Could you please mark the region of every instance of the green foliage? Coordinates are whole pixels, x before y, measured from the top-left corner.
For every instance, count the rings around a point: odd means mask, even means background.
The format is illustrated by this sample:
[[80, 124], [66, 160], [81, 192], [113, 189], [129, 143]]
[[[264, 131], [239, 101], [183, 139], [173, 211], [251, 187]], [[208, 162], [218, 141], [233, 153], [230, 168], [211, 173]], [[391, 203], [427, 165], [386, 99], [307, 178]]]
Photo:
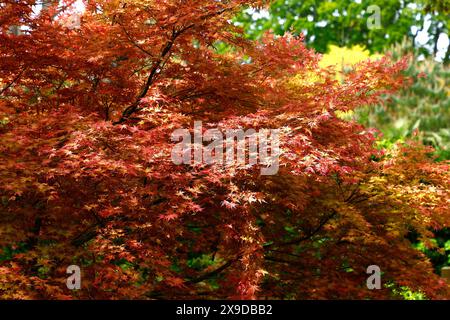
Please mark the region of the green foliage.
[[199, 271], [204, 270], [204, 269], [217, 264], [217, 260], [214, 260], [212, 256], [207, 254], [201, 254], [196, 256], [195, 256], [188, 260], [187, 263], [188, 267]]
[[435, 272], [439, 274], [441, 269], [446, 266], [450, 266], [450, 229], [444, 229], [435, 232], [436, 238], [431, 240], [431, 244], [435, 247], [428, 247], [424, 242], [418, 241], [414, 242], [414, 247], [427, 255], [433, 264], [435, 268]]
[[0, 248], [0, 262], [7, 261], [13, 259], [14, 255], [21, 253], [23, 253], [27, 251], [27, 247], [26, 243], [19, 243], [19, 245], [15, 246], [5, 246], [2, 248]]
[[[408, 0], [403, 1], [393, 0], [361, 0], [359, 4], [353, 0], [324, 1], [320, 0], [275, 0], [269, 8], [269, 15], [254, 15], [252, 10], [243, 11], [236, 19], [236, 23], [243, 26], [250, 38], [259, 38], [264, 31], [271, 30], [275, 33], [281, 35], [288, 31], [297, 34], [304, 33], [307, 44], [320, 52], [325, 53], [329, 45], [348, 46], [362, 45], [367, 47], [371, 53], [380, 52], [392, 45], [401, 41], [406, 34], [412, 43], [422, 28], [426, 19], [427, 11], [431, 18], [428, 33], [431, 35], [427, 44], [436, 53], [438, 39], [441, 33], [448, 33], [448, 25], [449, 19], [444, 11], [424, 10], [430, 6], [427, 2]], [[369, 28], [367, 22], [375, 13], [367, 9], [373, 5], [378, 6], [380, 10], [381, 26], [377, 28]], [[428, 53], [425, 49], [421, 48], [422, 53]], [[434, 6], [436, 10], [442, 6]]]
[[405, 300], [427, 300], [427, 299], [426, 295], [422, 292], [416, 292], [410, 289], [409, 287], [405, 286], [399, 286], [394, 283], [390, 282], [385, 285], [385, 287], [391, 290], [392, 294], [395, 298], [397, 298]]
[[[422, 138], [423, 142], [436, 148], [439, 160], [450, 159], [450, 101], [449, 97], [450, 77], [450, 68], [430, 58], [420, 61], [417, 53], [411, 57], [406, 74], [413, 79], [413, 83], [409, 86], [402, 89], [399, 93], [386, 97], [386, 105], [366, 108], [358, 112], [358, 118], [361, 123], [381, 130], [385, 140], [393, 142], [411, 137], [416, 134]], [[391, 50], [394, 58], [398, 59], [408, 50], [405, 42]]]

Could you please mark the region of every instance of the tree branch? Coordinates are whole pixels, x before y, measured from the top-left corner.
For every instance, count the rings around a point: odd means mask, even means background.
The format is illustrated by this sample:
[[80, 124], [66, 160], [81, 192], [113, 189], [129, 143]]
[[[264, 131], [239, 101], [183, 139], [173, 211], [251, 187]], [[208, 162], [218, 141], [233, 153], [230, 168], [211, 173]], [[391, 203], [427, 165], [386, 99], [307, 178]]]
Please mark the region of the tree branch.
[[321, 221], [321, 223], [312, 231], [307, 235], [290, 241], [284, 242], [275, 242], [262, 246], [266, 248], [277, 246], [285, 246], [297, 244], [299, 243], [310, 239], [319, 232], [320, 232], [323, 227], [333, 218], [338, 214], [335, 210], [332, 210], [332, 214], [331, 214]]
[[230, 260], [225, 263], [216, 269], [212, 271], [193, 279], [189, 280], [188, 283], [198, 283], [210, 278], [220, 273], [225, 270], [229, 267], [234, 263], [239, 260], [240, 256], [237, 257], [237, 258]]
[[113, 124], [120, 124], [128, 120], [131, 115], [137, 111], [140, 102], [147, 94], [151, 86], [154, 82], [156, 76], [161, 65], [166, 57], [169, 53], [173, 46], [174, 42], [177, 38], [183, 31], [176, 31], [174, 29], [171, 36], [169, 40], [165, 45], [162, 50], [160, 56], [156, 62], [154, 63], [146, 82], [137, 98], [136, 98], [135, 102], [128, 107], [124, 110], [120, 119]]
[[133, 45], [144, 53], [150, 56], [153, 56], [153, 54], [145, 49], [137, 43], [134, 40], [129, 33], [122, 24], [119, 23], [119, 24], [124, 32], [128, 39]]
[[[142, 89], [141, 93], [139, 94], [134, 103], [127, 107], [123, 112], [120, 119], [112, 124], [120, 124], [128, 120], [132, 114], [137, 111], [141, 100], [146, 96], [151, 86], [154, 82], [157, 74], [161, 71], [160, 69], [162, 64], [165, 64], [166, 59], [170, 52], [173, 46], [176, 39], [182, 34], [196, 25], [197, 24], [193, 23], [189, 25], [181, 28], [180, 30], [176, 31], [175, 25], [173, 28], [172, 34], [168, 42], [164, 46], [159, 57], [155, 63], [154, 63], [146, 82]], [[200, 20], [206, 20], [213, 17], [221, 15], [225, 12], [233, 10], [233, 6], [228, 8], [225, 8], [213, 13], [207, 14], [201, 17], [200, 16]]]
[[0, 96], [4, 94], [3, 93], [7, 91], [18, 79], [19, 81], [19, 79], [26, 69], [27, 68], [22, 68], [22, 69], [16, 77], [5, 87], [0, 91]]

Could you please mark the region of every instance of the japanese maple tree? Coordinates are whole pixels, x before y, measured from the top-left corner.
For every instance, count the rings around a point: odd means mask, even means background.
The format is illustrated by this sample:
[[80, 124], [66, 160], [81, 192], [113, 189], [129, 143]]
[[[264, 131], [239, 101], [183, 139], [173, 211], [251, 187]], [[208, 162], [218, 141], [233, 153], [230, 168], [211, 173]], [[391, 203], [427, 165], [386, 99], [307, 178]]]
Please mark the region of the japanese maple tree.
[[[360, 63], [340, 82], [331, 68], [319, 68], [320, 56], [305, 47], [300, 37], [266, 35], [259, 41], [248, 41], [230, 19], [245, 5], [264, 6], [266, 1], [230, 0], [120, 0], [86, 1], [80, 25], [67, 27], [72, 1], [48, 1], [41, 12], [33, 11], [36, 0], [5, 0], [0, 5], [0, 273], [0, 297], [17, 299], [258, 298], [336, 299], [395, 298], [392, 288], [406, 287], [430, 298], [449, 298], [448, 287], [434, 272], [426, 256], [412, 247], [407, 235], [415, 232], [426, 244], [434, 229], [449, 226], [449, 163], [434, 163], [427, 148], [413, 141], [388, 151], [378, 148], [374, 131], [337, 116], [342, 112], [378, 103], [381, 95], [409, 84], [402, 74], [406, 61], [392, 63], [388, 58]], [[173, 130], [192, 127], [195, 120], [213, 128], [280, 129], [280, 171], [274, 176], [261, 176], [258, 166], [175, 165], [171, 158]], [[66, 289], [66, 267], [79, 264], [82, 271], [82, 290]], [[383, 272], [383, 289], [368, 291], [366, 268], [377, 264]], [[10, 32], [14, 26], [20, 26], [21, 32]]]

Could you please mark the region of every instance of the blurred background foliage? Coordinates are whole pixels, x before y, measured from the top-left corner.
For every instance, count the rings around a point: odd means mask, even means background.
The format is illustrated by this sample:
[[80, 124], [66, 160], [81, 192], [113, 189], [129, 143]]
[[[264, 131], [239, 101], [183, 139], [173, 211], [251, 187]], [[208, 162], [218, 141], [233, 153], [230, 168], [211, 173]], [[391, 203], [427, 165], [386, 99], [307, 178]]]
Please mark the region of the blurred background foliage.
[[387, 142], [401, 141], [418, 135], [424, 143], [434, 147], [439, 160], [450, 159], [450, 101], [449, 97], [450, 85], [450, 69], [448, 65], [435, 61], [431, 56], [422, 60], [418, 59], [418, 53], [409, 48], [406, 41], [387, 51], [397, 60], [409, 53], [409, 67], [404, 73], [413, 80], [412, 86], [403, 89], [396, 94], [385, 98], [386, 102], [385, 106], [366, 107], [357, 112], [357, 119], [366, 126], [378, 128], [383, 134], [383, 139]]
[[[320, 53], [326, 53], [330, 45], [345, 47], [361, 45], [367, 48], [371, 53], [382, 52], [394, 44], [401, 42], [406, 35], [413, 47], [419, 49], [421, 54], [437, 56], [439, 49], [439, 38], [447, 34], [450, 17], [449, 12], [449, 0], [336, 0], [332, 1], [316, 0], [276, 0], [271, 3], [269, 10], [256, 11], [250, 8], [244, 11], [235, 19], [236, 23], [244, 28], [249, 38], [258, 39], [264, 32], [270, 30], [276, 34], [281, 35], [288, 31], [294, 34], [304, 33], [306, 43]], [[380, 27], [370, 27], [367, 22], [376, 13], [373, 9], [375, 5], [379, 8], [380, 20]], [[450, 52], [447, 46], [442, 58], [448, 62], [450, 58]], [[420, 37], [425, 31], [429, 37]]]
[[[340, 80], [351, 70], [353, 65], [369, 58], [376, 59], [388, 53], [396, 60], [408, 56], [408, 67], [404, 74], [411, 79], [411, 84], [393, 95], [385, 96], [383, 105], [364, 107], [354, 113], [342, 114], [338, 116], [378, 129], [380, 133], [378, 144], [384, 148], [390, 148], [411, 138], [422, 140], [424, 144], [434, 146], [436, 162], [450, 160], [450, 102], [449, 98], [450, 84], [450, 49], [449, 40], [450, 0], [274, 0], [268, 10], [257, 10], [250, 8], [242, 11], [235, 19], [235, 24], [244, 28], [247, 36], [252, 39], [259, 39], [264, 32], [271, 31], [279, 35], [289, 32], [295, 35], [303, 34], [308, 46], [324, 54], [319, 66], [324, 67], [334, 66], [340, 73]], [[429, 256], [438, 274], [443, 266], [450, 266], [450, 229], [434, 230], [435, 238], [433, 249], [420, 242], [413, 230], [408, 237], [414, 247]], [[379, 6], [381, 24], [379, 28], [369, 28], [367, 20], [375, 13], [367, 8], [374, 5]], [[405, 299], [421, 299], [426, 298], [419, 293], [410, 293], [407, 288], [398, 288], [392, 291]]]

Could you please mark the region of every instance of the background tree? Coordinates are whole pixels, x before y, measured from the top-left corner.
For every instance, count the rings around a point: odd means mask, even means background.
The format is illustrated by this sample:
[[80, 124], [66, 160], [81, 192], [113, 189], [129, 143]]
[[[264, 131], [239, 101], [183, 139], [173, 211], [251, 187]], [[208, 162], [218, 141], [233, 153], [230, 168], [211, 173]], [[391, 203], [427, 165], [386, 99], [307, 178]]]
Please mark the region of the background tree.
[[423, 0], [426, 6], [425, 7], [426, 10], [431, 11], [437, 11], [447, 14], [450, 12], [450, 4], [448, 0]]
[[[281, 35], [288, 31], [298, 34], [302, 32], [305, 36], [306, 42], [309, 46], [322, 53], [326, 52], [329, 45], [345, 46], [349, 47], [360, 45], [367, 47], [371, 53], [382, 52], [390, 46], [403, 40], [406, 35], [411, 43], [420, 48], [422, 53], [436, 55], [438, 48], [439, 37], [448, 33], [449, 18], [448, 14], [448, 4], [443, 3], [430, 6], [428, 12], [424, 11], [426, 4], [415, 0], [363, 0], [359, 1], [349, 0], [328, 1], [316, 0], [299, 1], [295, 0], [278, 0], [271, 4], [267, 14], [255, 19], [251, 11], [247, 10], [242, 12], [236, 20], [238, 24], [242, 24], [250, 38], [257, 38], [269, 29], [277, 34]], [[425, 29], [425, 21], [429, 18], [430, 24], [428, 31], [430, 36], [427, 44], [420, 44], [416, 42], [418, 34]], [[380, 27], [371, 28], [367, 21], [374, 16], [375, 11], [370, 10], [369, 6], [377, 6], [380, 10]], [[449, 56], [448, 48], [445, 55], [448, 62]]]
[[[405, 72], [413, 81], [413, 85], [404, 88], [399, 92], [386, 98], [386, 104], [373, 108], [367, 108], [358, 114], [360, 121], [366, 125], [380, 129], [383, 134], [383, 138], [393, 143], [398, 140], [411, 138], [414, 134], [418, 134], [425, 144], [435, 147], [440, 159], [450, 159], [450, 153], [450, 101], [449, 97], [450, 77], [449, 67], [430, 58], [420, 61], [417, 52], [409, 57], [409, 65]], [[395, 46], [390, 52], [395, 59], [399, 59], [412, 51], [406, 42]]]

